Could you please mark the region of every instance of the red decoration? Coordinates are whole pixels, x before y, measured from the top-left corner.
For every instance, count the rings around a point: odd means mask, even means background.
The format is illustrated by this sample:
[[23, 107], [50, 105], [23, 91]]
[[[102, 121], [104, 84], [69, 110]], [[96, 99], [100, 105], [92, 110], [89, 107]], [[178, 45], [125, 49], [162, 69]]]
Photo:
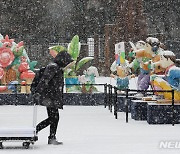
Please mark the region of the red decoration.
[[20, 72], [24, 72], [28, 70], [29, 68], [29, 64], [27, 62], [23, 62], [19, 65], [18, 70]]
[[35, 73], [33, 71], [29, 70], [28, 71], [22, 72], [20, 76], [21, 79], [33, 79], [35, 77]]
[[3, 43], [8, 42], [12, 44], [13, 41], [14, 43], [14, 39], [9, 39], [9, 37], [10, 36], [6, 35], [4, 40], [3, 38], [1, 41]]
[[9, 49], [11, 48], [1, 48], [0, 51], [0, 67], [3, 67], [4, 68], [8, 66], [13, 62], [14, 58], [14, 56], [11, 50]]
[[17, 48], [19, 48], [23, 46], [24, 44], [24, 42], [22, 41], [17, 44]]

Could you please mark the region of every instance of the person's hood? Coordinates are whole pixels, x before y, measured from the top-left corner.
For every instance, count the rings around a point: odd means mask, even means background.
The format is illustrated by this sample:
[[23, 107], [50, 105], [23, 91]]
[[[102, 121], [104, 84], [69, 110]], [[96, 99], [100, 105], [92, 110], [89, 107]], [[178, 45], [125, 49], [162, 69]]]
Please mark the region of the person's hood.
[[63, 67], [63, 68], [67, 66], [69, 63], [73, 62], [73, 60], [70, 55], [67, 51], [62, 51], [60, 52], [56, 55], [56, 56], [53, 61], [61, 67]]

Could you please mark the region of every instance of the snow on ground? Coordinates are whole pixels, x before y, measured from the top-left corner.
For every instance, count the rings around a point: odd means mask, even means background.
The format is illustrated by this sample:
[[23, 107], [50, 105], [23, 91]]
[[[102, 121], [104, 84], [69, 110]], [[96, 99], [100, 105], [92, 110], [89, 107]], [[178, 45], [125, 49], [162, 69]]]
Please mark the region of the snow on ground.
[[[47, 145], [47, 138], [49, 131], [49, 127], [41, 131], [38, 135], [39, 139], [33, 146], [31, 145], [30, 149], [22, 149], [21, 143], [17, 142], [17, 143], [8, 142], [4, 143], [6, 149], [0, 150], [0, 153], [5, 154], [11, 154], [9, 153], [18, 154], [50, 154], [48, 153], [55, 154], [59, 153], [62, 154], [116, 154], [120, 153], [125, 154], [150, 154], [154, 153], [157, 154], [161, 154], [168, 153], [175, 154], [179, 153], [179, 149], [160, 149], [159, 146], [160, 141], [180, 141], [180, 125], [175, 125], [174, 127], [170, 125], [150, 125], [145, 121], [135, 121], [129, 118], [129, 123], [125, 123], [125, 113], [118, 113], [118, 119], [116, 120], [113, 115], [108, 109], [101, 106], [65, 106], [63, 110], [60, 111], [60, 122], [58, 127], [57, 138], [65, 143], [63, 145], [55, 146], [51, 145]], [[1, 106], [0, 115], [1, 127], [5, 127], [24, 126], [32, 126], [32, 107], [26, 106]], [[46, 118], [47, 117], [45, 108], [41, 106], [38, 106], [38, 122]]]
[[[129, 114], [129, 123], [125, 123], [125, 113], [118, 113], [118, 119], [116, 120], [113, 115], [113, 113], [110, 113], [108, 109], [103, 106], [64, 106], [64, 110], [60, 110], [60, 120], [57, 133], [57, 138], [64, 143], [63, 145], [55, 146], [47, 144], [47, 138], [49, 134], [49, 127], [41, 131], [38, 135], [39, 139], [33, 146], [31, 144], [30, 149], [23, 149], [20, 142], [4, 142], [5, 149], [0, 150], [0, 154], [51, 154], [119, 154], [170, 154], [179, 154], [180, 149], [161, 149], [159, 145], [161, 141], [175, 141], [180, 142], [180, 125], [175, 125], [174, 127], [170, 125], [150, 125], [145, 121], [136, 121], [131, 119]], [[32, 127], [33, 117], [33, 106], [0, 106], [0, 128], [6, 127], [10, 128], [19, 127]], [[39, 122], [47, 117], [45, 107], [38, 106], [38, 115], [37, 122]], [[111, 83], [113, 86], [117, 82], [113, 79], [103, 77], [95, 79], [99, 83]], [[136, 86], [136, 81], [131, 80], [130, 88], [133, 87], [133, 90]]]

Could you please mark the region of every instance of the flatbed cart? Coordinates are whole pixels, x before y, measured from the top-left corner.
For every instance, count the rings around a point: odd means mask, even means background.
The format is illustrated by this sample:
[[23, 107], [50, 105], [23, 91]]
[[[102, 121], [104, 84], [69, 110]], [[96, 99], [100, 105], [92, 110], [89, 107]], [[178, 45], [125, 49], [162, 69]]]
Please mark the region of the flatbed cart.
[[3, 142], [22, 142], [22, 146], [26, 149], [28, 149], [30, 145], [30, 144], [34, 144], [34, 142], [38, 140], [38, 137], [36, 133], [36, 128], [37, 112], [37, 105], [34, 105], [33, 110], [33, 126], [31, 127], [14, 128], [0, 128], [0, 149], [4, 149]]

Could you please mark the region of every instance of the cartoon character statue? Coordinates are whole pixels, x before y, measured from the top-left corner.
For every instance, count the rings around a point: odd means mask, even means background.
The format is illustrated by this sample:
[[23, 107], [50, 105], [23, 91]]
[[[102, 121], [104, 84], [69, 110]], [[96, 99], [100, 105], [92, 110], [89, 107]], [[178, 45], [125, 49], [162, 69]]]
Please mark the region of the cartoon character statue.
[[136, 77], [133, 75], [129, 76], [127, 70], [125, 66], [118, 66], [116, 67], [117, 75], [111, 74], [111, 78], [112, 76], [115, 80], [116, 78], [117, 89], [118, 87], [119, 91], [126, 89], [130, 88], [129, 87], [129, 81], [132, 77]]
[[[176, 59], [175, 54], [171, 51], [166, 50], [166, 51], [163, 52], [160, 57], [160, 61], [154, 64], [157, 65], [161, 65], [161, 67], [165, 68], [165, 76], [162, 78], [155, 76], [157, 75], [152, 75], [151, 77], [151, 81], [154, 88], [154, 89], [159, 90], [170, 90], [174, 89], [175, 91], [174, 99], [177, 101], [180, 101], [180, 68], [176, 66], [175, 65]], [[165, 99], [169, 99], [168, 100], [172, 99], [172, 94], [170, 93], [158, 93], [159, 95], [163, 95]]]
[[89, 82], [91, 84], [95, 84], [95, 77], [99, 77], [99, 74], [97, 68], [93, 66], [91, 66], [85, 71], [84, 72], [85, 76], [87, 80], [87, 82]]
[[[158, 39], [157, 38], [149, 37], [146, 40], [146, 42], [142, 41], [138, 41], [136, 44], [136, 45], [133, 50], [135, 50], [129, 54], [132, 54], [135, 58], [136, 60], [133, 61], [133, 63], [137, 63], [137, 59], [140, 64], [140, 74], [138, 75], [137, 88], [139, 90], [146, 90], [149, 88], [150, 82], [150, 74], [152, 69], [151, 67], [151, 63], [154, 62], [158, 61], [160, 58], [160, 53], [164, 51], [162, 50], [164, 49], [160, 48], [160, 43]], [[141, 93], [139, 93], [138, 96], [143, 96], [143, 94]], [[131, 67], [133, 67], [133, 64], [131, 64]]]
[[78, 77], [79, 82], [83, 84], [87, 84], [85, 85], [83, 85], [82, 88], [82, 92], [88, 92], [97, 91], [97, 89], [92, 85], [89, 84], [95, 84], [95, 77], [99, 77], [99, 74], [97, 68], [93, 66], [91, 66], [86, 70], [83, 71], [84, 75]]

